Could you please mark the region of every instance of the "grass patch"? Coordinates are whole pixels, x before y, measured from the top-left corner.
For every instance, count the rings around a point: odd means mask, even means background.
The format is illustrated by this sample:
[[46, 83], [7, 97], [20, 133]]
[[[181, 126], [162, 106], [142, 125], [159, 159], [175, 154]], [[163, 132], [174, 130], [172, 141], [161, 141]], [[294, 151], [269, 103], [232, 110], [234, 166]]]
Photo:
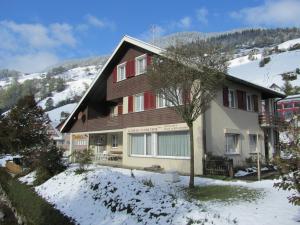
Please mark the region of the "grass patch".
[[32, 188], [20, 182], [15, 178], [12, 178], [4, 169], [0, 169], [0, 184], [10, 200], [12, 204], [23, 217], [25, 217], [27, 225], [47, 225], [51, 224], [60, 225], [75, 225], [72, 219], [64, 215], [58, 210], [56, 209], [49, 203], [37, 194], [36, 194]]
[[251, 189], [239, 186], [221, 185], [210, 185], [208, 186], [198, 186], [192, 189], [186, 189], [187, 196], [190, 200], [194, 199], [202, 201], [218, 201], [228, 203], [230, 203], [238, 201], [243, 201], [252, 202], [257, 200], [263, 196], [263, 191], [255, 189]]

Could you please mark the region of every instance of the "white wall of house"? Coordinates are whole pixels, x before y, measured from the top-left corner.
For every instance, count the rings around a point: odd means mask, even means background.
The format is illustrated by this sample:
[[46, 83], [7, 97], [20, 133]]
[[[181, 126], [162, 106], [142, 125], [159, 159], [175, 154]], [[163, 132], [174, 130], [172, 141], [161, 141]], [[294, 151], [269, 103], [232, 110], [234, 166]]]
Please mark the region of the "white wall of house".
[[[246, 158], [247, 158], [254, 154], [253, 149], [251, 152], [249, 141], [250, 143], [250, 135], [257, 135], [257, 150], [264, 156], [264, 136], [263, 131], [259, 125], [258, 114], [257, 112], [247, 111], [236, 108], [231, 108], [223, 106], [223, 92], [221, 89], [217, 94], [216, 99], [212, 102], [210, 107], [206, 113], [206, 140], [207, 152], [220, 156], [226, 156], [233, 159], [235, 165], [240, 165], [244, 164]], [[225, 137], [226, 133], [231, 134], [237, 134], [239, 138], [238, 139], [237, 151], [234, 153], [226, 153], [226, 139]], [[259, 109], [261, 109], [261, 96], [259, 92], [247, 87], [242, 87], [233, 83], [229, 83], [228, 86], [233, 89], [246, 91], [248, 93], [258, 95]]]

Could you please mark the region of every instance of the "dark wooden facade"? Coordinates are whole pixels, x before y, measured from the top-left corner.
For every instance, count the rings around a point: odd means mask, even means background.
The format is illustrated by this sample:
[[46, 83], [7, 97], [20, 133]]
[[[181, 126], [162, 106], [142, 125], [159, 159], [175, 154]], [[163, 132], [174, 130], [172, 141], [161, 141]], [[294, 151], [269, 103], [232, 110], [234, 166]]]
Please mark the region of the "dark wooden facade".
[[137, 127], [146, 126], [167, 124], [182, 123], [183, 121], [175, 112], [175, 111], [169, 108], [151, 109], [146, 109], [141, 112], [131, 112], [124, 114], [119, 113], [115, 116], [111, 116], [110, 111], [110, 107], [118, 104], [122, 104], [122, 97], [131, 96], [135, 94], [144, 93], [150, 90], [147, 74], [144, 74], [130, 77], [122, 81], [115, 82], [113, 75], [113, 72], [118, 65], [124, 62], [135, 60], [136, 57], [145, 54], [149, 57], [153, 55], [151, 53], [131, 45], [127, 45], [120, 49], [116, 59], [113, 60], [106, 75], [102, 76], [102, 82], [106, 85], [101, 85], [102, 91], [101, 97], [104, 91], [104, 98], [100, 98], [99, 90], [95, 90], [93, 95], [89, 96], [81, 108], [81, 110], [73, 119], [72, 124], [67, 131], [73, 133], [80, 132], [84, 132], [120, 129], [130, 127]]

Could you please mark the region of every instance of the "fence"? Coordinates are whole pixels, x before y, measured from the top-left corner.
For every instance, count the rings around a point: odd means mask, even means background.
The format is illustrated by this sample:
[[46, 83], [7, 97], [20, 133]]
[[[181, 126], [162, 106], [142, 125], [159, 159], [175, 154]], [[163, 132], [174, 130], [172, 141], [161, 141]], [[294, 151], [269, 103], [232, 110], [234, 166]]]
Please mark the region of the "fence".
[[233, 177], [234, 174], [233, 169], [233, 160], [231, 159], [224, 159], [220, 160], [210, 159], [203, 159], [203, 170], [204, 175], [221, 175], [226, 176]]

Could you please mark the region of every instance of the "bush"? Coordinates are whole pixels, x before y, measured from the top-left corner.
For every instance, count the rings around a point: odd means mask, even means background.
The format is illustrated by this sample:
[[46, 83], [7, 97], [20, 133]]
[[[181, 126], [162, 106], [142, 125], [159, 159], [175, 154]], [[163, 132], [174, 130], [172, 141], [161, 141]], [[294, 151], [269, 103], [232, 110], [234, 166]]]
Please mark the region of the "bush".
[[22, 215], [26, 220], [26, 225], [49, 225], [49, 223], [57, 225], [73, 225], [75, 224], [72, 219], [64, 215], [58, 210], [39, 196], [28, 186], [11, 177], [5, 170], [6, 169], [0, 168], [0, 182], [3, 189], [7, 195], [10, 200], [12, 204], [16, 209], [18, 213]]
[[93, 152], [91, 149], [85, 149], [83, 150], [79, 150], [74, 152], [73, 154], [77, 163], [79, 163], [79, 167], [76, 171], [75, 170], [76, 174], [80, 174], [86, 171], [86, 168], [88, 164], [92, 163], [93, 155], [94, 157]]
[[266, 57], [262, 59], [259, 63], [260, 68], [261, 67], [262, 67], [266, 66], [264, 65], [270, 62], [271, 60], [271, 58], [270, 57]]
[[45, 147], [44, 148], [41, 152], [38, 158], [37, 165], [37, 170], [36, 179], [34, 183], [35, 186], [44, 182], [53, 176], [61, 172], [66, 169], [62, 159], [63, 153], [53, 142], [49, 146]]

